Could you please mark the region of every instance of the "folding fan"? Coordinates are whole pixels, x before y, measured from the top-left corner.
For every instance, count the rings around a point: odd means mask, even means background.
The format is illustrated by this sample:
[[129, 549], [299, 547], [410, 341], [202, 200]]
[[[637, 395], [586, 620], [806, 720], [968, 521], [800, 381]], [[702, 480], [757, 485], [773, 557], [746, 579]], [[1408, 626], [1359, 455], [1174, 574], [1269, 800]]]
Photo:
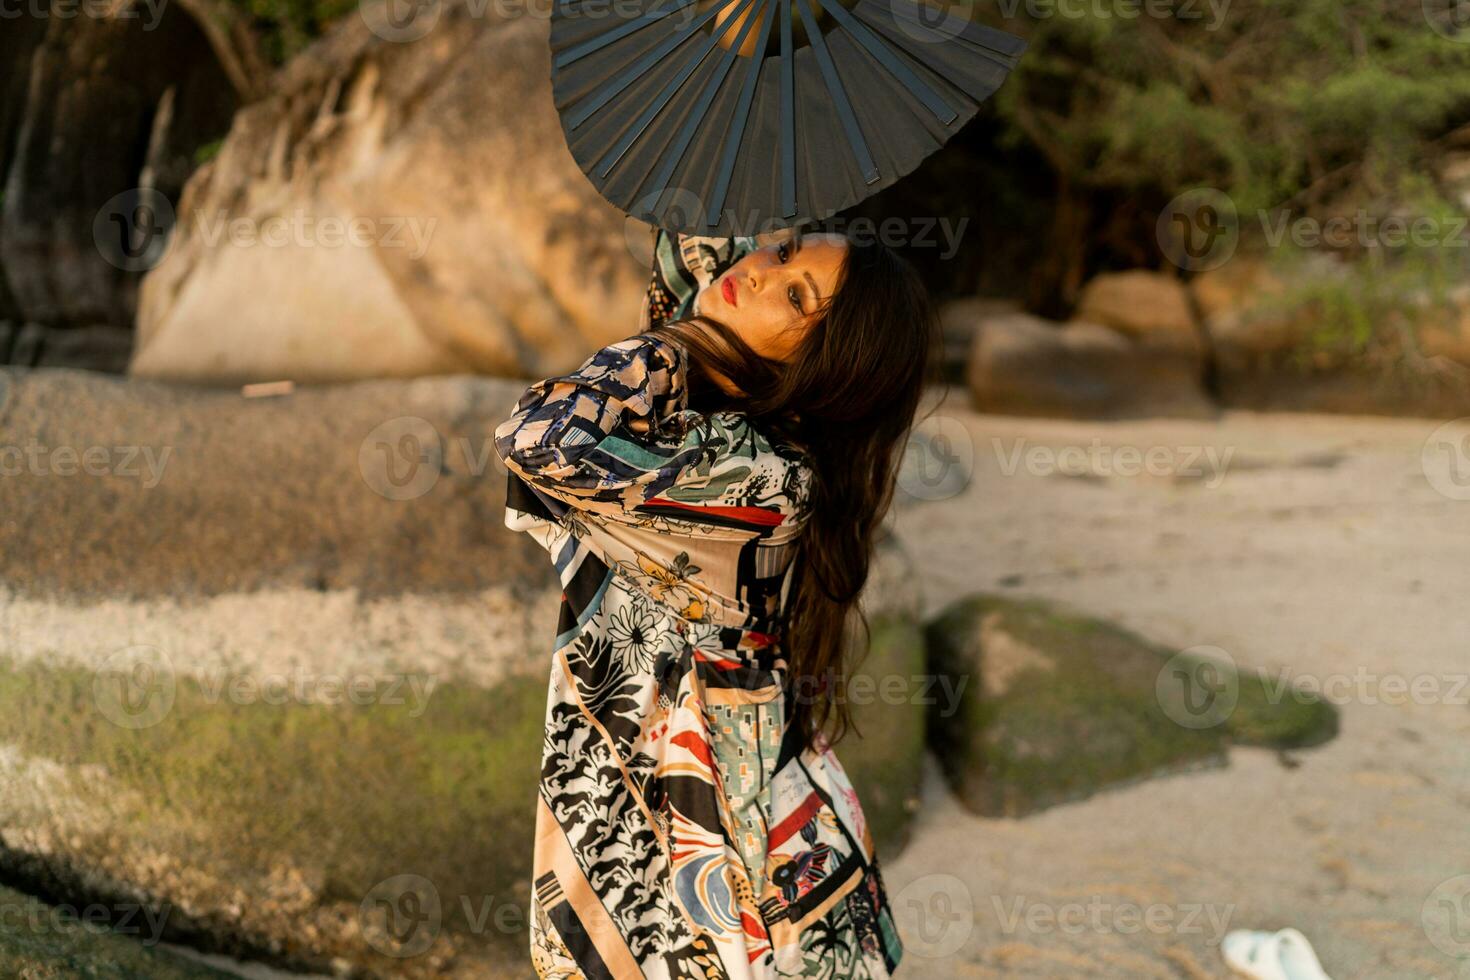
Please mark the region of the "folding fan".
[[826, 218], [896, 182], [955, 134], [1002, 83], [1025, 48], [1023, 40], [914, 0], [556, 0], [550, 23], [553, 95], [571, 154], [603, 196], [626, 213], [676, 232], [719, 236], [755, 234]]

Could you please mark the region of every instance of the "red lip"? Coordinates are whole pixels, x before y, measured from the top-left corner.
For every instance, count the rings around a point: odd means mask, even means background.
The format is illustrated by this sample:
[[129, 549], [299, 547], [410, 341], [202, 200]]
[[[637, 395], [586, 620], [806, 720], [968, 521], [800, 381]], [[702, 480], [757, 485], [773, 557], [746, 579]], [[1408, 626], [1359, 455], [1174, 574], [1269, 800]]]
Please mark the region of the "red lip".
[[721, 288], [723, 297], [728, 304], [732, 306], [738, 306], [736, 298], [736, 286], [733, 278], [726, 276], [721, 280]]

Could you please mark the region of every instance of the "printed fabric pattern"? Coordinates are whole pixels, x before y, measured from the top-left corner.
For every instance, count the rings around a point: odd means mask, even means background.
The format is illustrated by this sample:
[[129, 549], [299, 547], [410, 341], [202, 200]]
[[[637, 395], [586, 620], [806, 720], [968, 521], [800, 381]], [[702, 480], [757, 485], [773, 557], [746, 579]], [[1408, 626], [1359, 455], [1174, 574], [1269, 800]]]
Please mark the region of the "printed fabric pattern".
[[781, 628], [808, 512], [811, 469], [799, 450], [769, 441], [738, 412], [696, 413], [688, 408], [685, 350], [648, 330], [694, 311], [698, 291], [755, 246], [752, 239], [709, 239], [655, 232], [655, 267], [636, 334], [595, 351], [576, 371], [531, 384], [494, 436], [509, 473], [505, 525], [530, 534], [548, 553], [564, 589], [552, 652], [534, 842], [529, 951], [538, 977], [630, 980], [766, 980], [779, 977], [882, 978], [892, 976], [902, 953], [869, 828], [849, 779], [827, 744], [800, 749], [791, 717]]

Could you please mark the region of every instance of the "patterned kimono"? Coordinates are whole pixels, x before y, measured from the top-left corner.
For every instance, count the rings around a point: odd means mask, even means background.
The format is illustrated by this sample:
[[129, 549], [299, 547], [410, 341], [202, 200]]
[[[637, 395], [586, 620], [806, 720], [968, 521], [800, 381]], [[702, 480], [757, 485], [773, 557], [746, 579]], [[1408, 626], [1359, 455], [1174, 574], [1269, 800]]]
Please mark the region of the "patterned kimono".
[[496, 432], [496, 448], [510, 471], [506, 525], [527, 532], [548, 551], [565, 589], [552, 658], [535, 835], [530, 940], [534, 970], [543, 978], [698, 980], [792, 977], [881, 978], [890, 976], [902, 955], [870, 832], [848, 777], [826, 743], [799, 752], [780, 633], [809, 495], [810, 470], [800, 451], [770, 442], [737, 412], [714, 412], [706, 419], [687, 408], [685, 351], [647, 331], [652, 324], [692, 312], [697, 291], [755, 245], [752, 239], [672, 238], [660, 231], [640, 333], [597, 350], [577, 371], [532, 384]]

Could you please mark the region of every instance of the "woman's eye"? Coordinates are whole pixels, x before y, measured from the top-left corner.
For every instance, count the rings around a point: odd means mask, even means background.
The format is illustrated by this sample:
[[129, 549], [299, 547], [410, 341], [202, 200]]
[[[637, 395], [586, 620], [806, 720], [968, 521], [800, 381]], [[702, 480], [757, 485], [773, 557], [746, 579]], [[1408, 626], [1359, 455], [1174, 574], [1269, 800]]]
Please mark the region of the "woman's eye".
[[789, 254], [788, 246], [784, 243], [778, 244], [778, 254], [780, 261], [784, 263], [788, 260]]
[[799, 290], [793, 285], [788, 288], [788, 296], [793, 306], [799, 313], [803, 312]]

